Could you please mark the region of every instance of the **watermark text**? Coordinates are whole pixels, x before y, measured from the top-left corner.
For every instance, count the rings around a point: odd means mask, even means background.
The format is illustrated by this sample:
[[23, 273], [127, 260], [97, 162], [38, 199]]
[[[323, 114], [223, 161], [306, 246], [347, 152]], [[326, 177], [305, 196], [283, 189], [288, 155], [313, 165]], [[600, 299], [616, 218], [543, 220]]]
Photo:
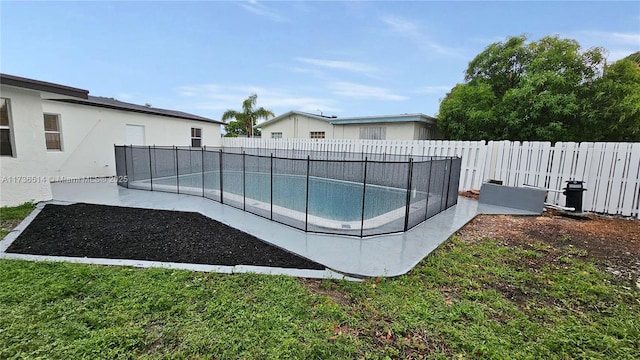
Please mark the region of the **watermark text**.
[[25, 184], [48, 183], [54, 182], [71, 183], [111, 183], [128, 182], [128, 176], [96, 177], [78, 177], [56, 176], [0, 176], [0, 183], [7, 184]]

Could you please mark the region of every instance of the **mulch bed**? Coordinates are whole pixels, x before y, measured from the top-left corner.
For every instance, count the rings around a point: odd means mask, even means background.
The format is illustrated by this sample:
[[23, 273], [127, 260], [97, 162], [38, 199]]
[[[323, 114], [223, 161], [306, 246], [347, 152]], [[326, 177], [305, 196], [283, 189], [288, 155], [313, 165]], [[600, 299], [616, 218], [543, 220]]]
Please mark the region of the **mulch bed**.
[[71, 205], [47, 205], [6, 251], [6, 252], [40, 255], [143, 260], [218, 265], [250, 265], [289, 268], [325, 270], [324, 266], [267, 243], [253, 236], [197, 213], [168, 211], [85, 204], [80, 203]]

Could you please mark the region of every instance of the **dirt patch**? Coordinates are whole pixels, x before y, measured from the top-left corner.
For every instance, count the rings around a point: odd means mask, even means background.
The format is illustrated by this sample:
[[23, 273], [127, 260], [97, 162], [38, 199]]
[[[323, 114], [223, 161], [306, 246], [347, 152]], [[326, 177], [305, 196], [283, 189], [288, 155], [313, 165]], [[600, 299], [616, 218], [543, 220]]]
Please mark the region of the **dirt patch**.
[[[541, 242], [557, 249], [561, 248], [568, 249], [578, 257], [586, 257], [591, 258], [603, 269], [625, 279], [640, 282], [640, 221], [635, 219], [603, 216], [590, 214], [584, 219], [575, 219], [564, 216], [559, 212], [551, 210], [537, 216], [480, 215], [456, 233], [464, 241], [473, 241], [484, 238], [493, 238], [500, 239], [507, 244], [531, 246], [537, 242]], [[557, 260], [552, 251], [538, 259], [531, 259], [529, 266], [535, 267], [542, 266], [546, 263], [553, 263]]]
[[340, 305], [347, 305], [350, 303], [345, 294], [337, 290], [327, 286], [323, 286], [323, 281], [318, 279], [313, 279], [301, 278], [299, 280], [305, 288], [315, 295], [323, 295], [328, 297], [336, 303]]
[[14, 229], [17, 225], [19, 225], [22, 220], [4, 220], [0, 222], [0, 231], [2, 231], [8, 233]]
[[477, 200], [479, 199], [480, 192], [479, 191], [479, 190], [469, 190], [465, 191], [460, 191], [458, 195]]
[[44, 208], [7, 250], [7, 252], [40, 255], [143, 260], [232, 266], [237, 265], [251, 265], [290, 268], [325, 270], [324, 266], [267, 243], [255, 237], [197, 213], [142, 209], [99, 205], [77, 204], [64, 206], [47, 204]]

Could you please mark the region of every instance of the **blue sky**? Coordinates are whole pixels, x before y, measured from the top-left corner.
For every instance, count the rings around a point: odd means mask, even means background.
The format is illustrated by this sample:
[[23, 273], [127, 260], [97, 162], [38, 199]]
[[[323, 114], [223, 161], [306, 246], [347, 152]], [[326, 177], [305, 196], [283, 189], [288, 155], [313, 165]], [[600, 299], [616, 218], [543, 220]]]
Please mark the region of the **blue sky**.
[[217, 1], [173, 2], [169, 1], [53, 2], [1, 2], [0, 6], [0, 72], [87, 89], [92, 95], [112, 97], [124, 101], [183, 111], [218, 119], [226, 109], [239, 109], [243, 99], [253, 93], [258, 93], [258, 104], [279, 114], [292, 110], [341, 116], [384, 115], [406, 113], [437, 114], [439, 102], [456, 83], [461, 82], [468, 62], [492, 42], [503, 41], [509, 36], [528, 34], [534, 41], [547, 34], [577, 39], [583, 47], [601, 46], [609, 51], [609, 61], [616, 60], [640, 49], [640, 2], [384, 2], [380, 1], [326, 2]]

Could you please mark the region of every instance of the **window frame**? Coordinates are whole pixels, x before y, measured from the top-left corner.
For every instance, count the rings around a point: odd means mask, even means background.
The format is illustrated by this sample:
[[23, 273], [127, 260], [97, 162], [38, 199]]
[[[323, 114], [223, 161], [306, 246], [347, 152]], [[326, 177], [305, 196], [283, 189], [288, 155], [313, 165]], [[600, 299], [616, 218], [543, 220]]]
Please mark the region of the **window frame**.
[[5, 157], [10, 157], [14, 158], [17, 157], [15, 145], [15, 140], [13, 132], [13, 121], [11, 107], [11, 98], [0, 97], [0, 99], [4, 100], [6, 106], [7, 114], [8, 125], [0, 125], [0, 130], [8, 130], [9, 136], [8, 135], [9, 141], [10, 154], [0, 154], [0, 156]]
[[[367, 126], [359, 128], [359, 139], [366, 140], [386, 140], [386, 135], [387, 126]], [[378, 136], [371, 136], [376, 135]]]
[[[270, 135], [271, 135], [271, 139], [282, 139], [282, 134], [283, 136], [282, 132], [271, 132]], [[276, 136], [277, 135], [279, 136]]]
[[429, 126], [421, 126], [419, 130], [418, 140], [433, 140], [435, 137], [434, 131], [433, 127]]
[[[53, 113], [43, 113], [43, 122], [45, 116], [54, 116], [56, 117], [56, 121], [57, 131], [46, 130], [46, 125], [44, 129], [45, 139], [45, 147], [47, 151], [56, 152], [64, 152], [63, 138], [61, 126], [61, 114]], [[46, 137], [47, 134], [58, 134], [59, 139], [58, 139], [60, 146], [60, 148], [48, 148]]]
[[326, 137], [326, 132], [324, 131], [310, 131], [310, 139], [325, 139]]
[[[202, 132], [203, 132], [201, 127], [191, 127], [191, 134], [190, 132], [191, 138], [191, 147], [202, 147]], [[199, 144], [198, 146], [194, 146], [194, 140], [196, 140], [200, 143]], [[194, 135], [194, 130], [196, 130], [195, 134]], [[199, 131], [199, 135], [198, 137], [198, 133]]]

